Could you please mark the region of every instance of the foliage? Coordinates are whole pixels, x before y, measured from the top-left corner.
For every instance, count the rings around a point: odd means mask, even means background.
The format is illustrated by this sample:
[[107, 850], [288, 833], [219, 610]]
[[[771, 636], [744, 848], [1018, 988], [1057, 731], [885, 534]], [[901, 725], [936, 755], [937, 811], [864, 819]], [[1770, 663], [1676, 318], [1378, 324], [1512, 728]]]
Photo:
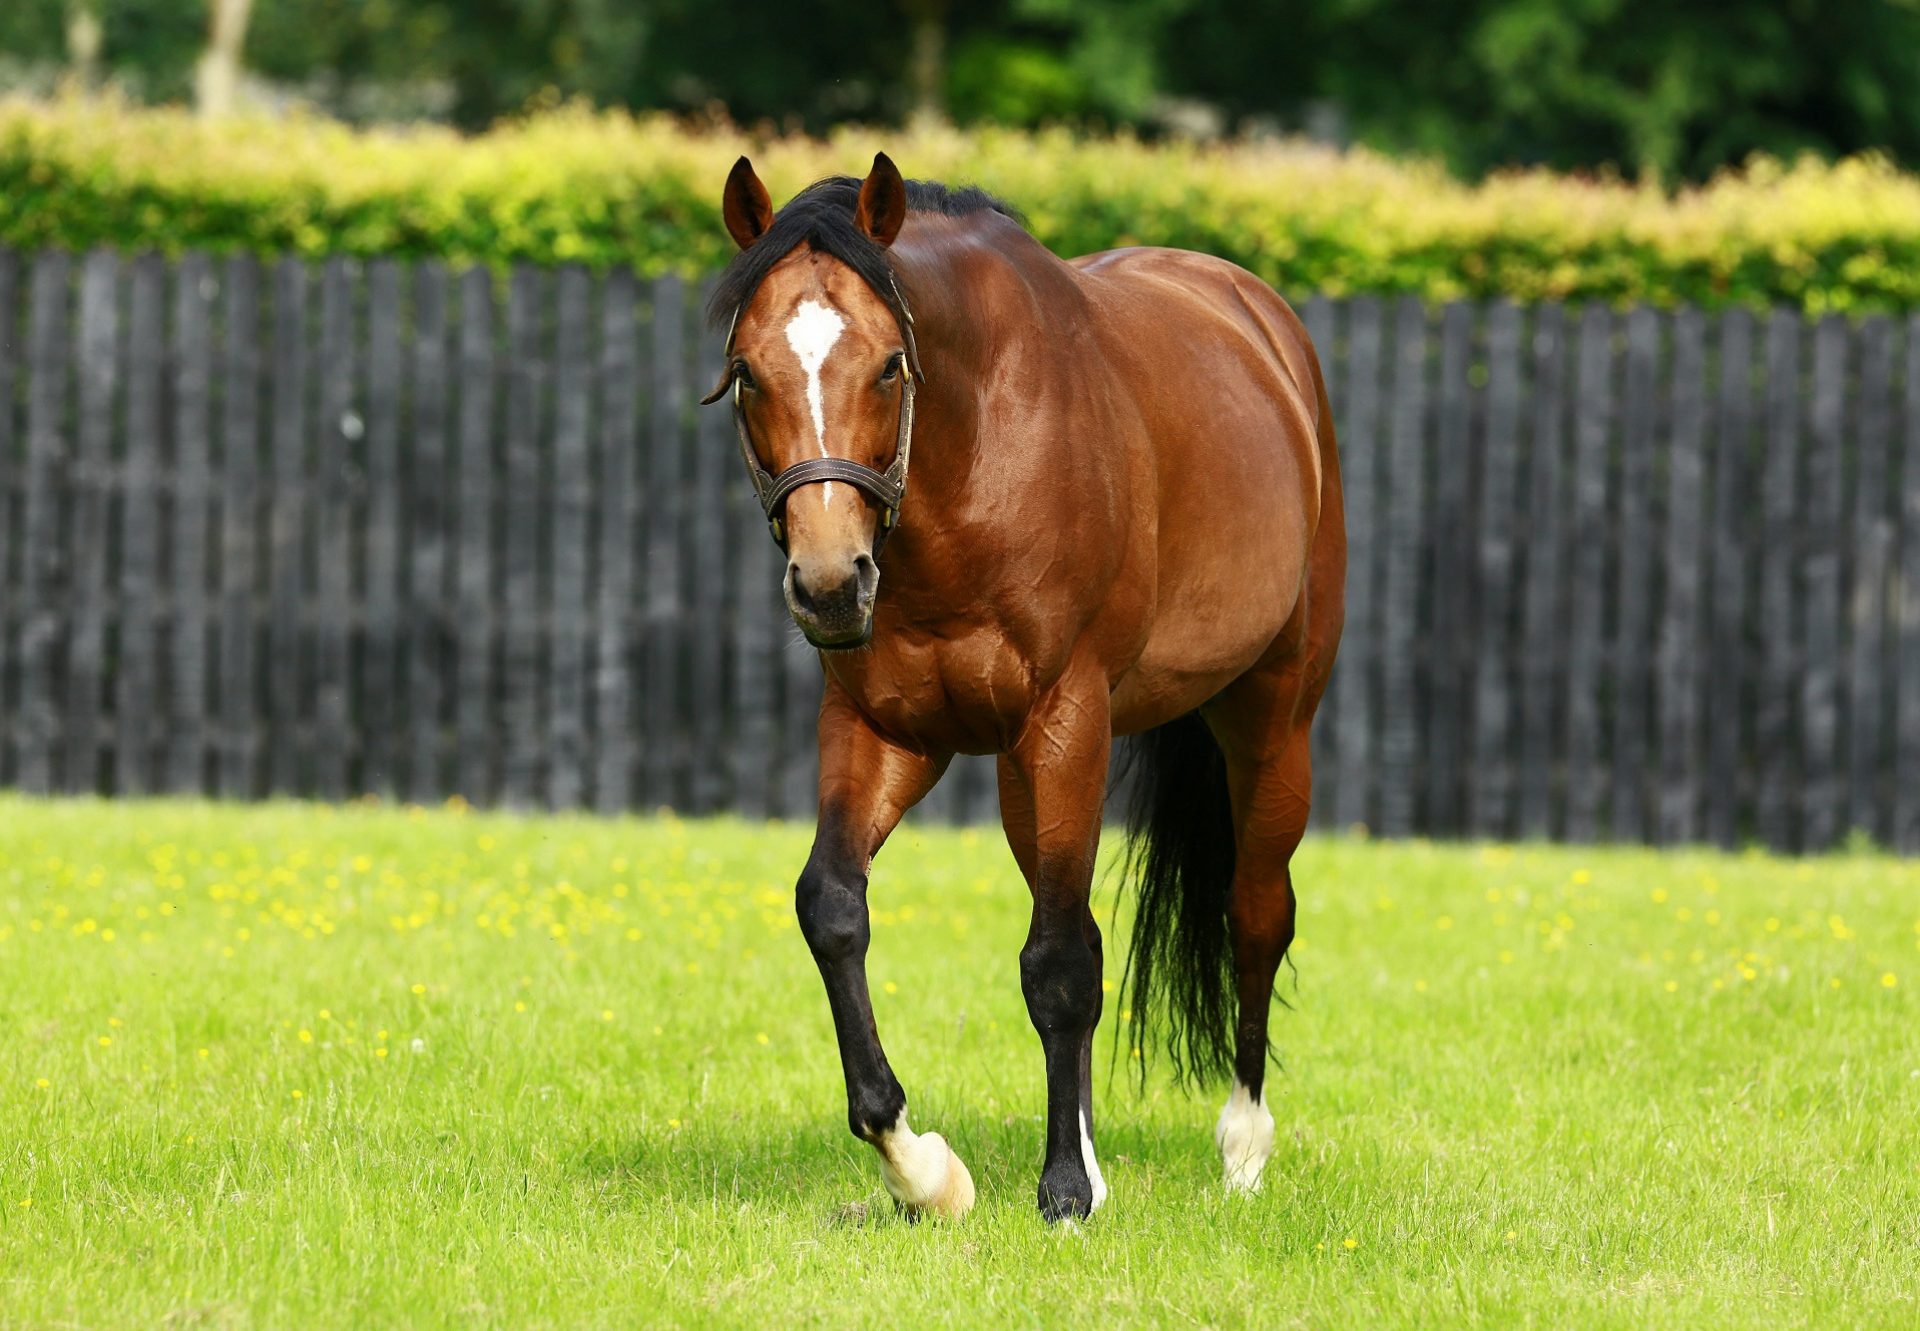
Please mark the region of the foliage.
[[1331, 115], [1336, 130], [1384, 150], [1436, 155], [1469, 177], [1516, 162], [1570, 169], [1615, 165], [1630, 172], [1699, 180], [1758, 151], [1789, 158], [1809, 151], [1832, 157], [1871, 148], [1920, 162], [1920, 6], [1905, 0], [1501, 0], [1339, 0], [1335, 3], [1261, 0], [1195, 0], [1168, 31], [1168, 89], [1216, 100], [1234, 114], [1297, 123], [1314, 106]]
[[[208, 24], [205, 0], [91, 0], [85, 6], [100, 20], [103, 72], [128, 92], [150, 100], [178, 99], [188, 92], [194, 63], [205, 42]], [[0, 7], [0, 51], [17, 59], [53, 63], [66, 58], [66, 19], [70, 0], [9, 0]]]
[[731, 128], [681, 129], [665, 119], [561, 108], [467, 139], [442, 129], [357, 131], [320, 119], [204, 123], [182, 113], [86, 102], [0, 103], [0, 242], [24, 248], [54, 245], [438, 256], [487, 263], [526, 260], [705, 272], [723, 262], [731, 246], [717, 220], [719, 186], [734, 155], [750, 150], [777, 199], [828, 173], [861, 169], [882, 146], [914, 176], [981, 183], [1021, 208], [1038, 237], [1063, 255], [1144, 242], [1208, 251], [1239, 262], [1285, 291], [1698, 303], [1783, 303], [1813, 310], [1920, 307], [1920, 182], [1876, 158], [1785, 166], [1765, 161], [1672, 196], [1648, 186], [1521, 172], [1465, 187], [1431, 164], [1398, 164], [1368, 152], [1262, 143], [1205, 148], [1000, 130], [839, 131], [824, 141], [795, 137], [756, 141]]
[[[722, 105], [734, 119], [821, 131], [846, 119], [900, 122], [912, 101], [905, 75], [925, 37], [934, 43], [936, 93], [960, 122], [1154, 130], [1183, 121], [1181, 108], [1232, 124], [1306, 128], [1385, 151], [1433, 156], [1468, 177], [1508, 165], [1602, 168], [1698, 181], [1759, 151], [1782, 157], [1885, 151], [1911, 164], [1920, 160], [1920, 4], [1913, 0], [1201, 0], [738, 0], [723, 6], [676, 0], [275, 0], [256, 5], [246, 49], [249, 68], [334, 113], [361, 120], [428, 111], [474, 130], [548, 92], [609, 105], [695, 111]], [[144, 99], [180, 97], [207, 25], [205, 0], [85, 0], [102, 21], [106, 71]], [[49, 66], [64, 59], [62, 13], [73, 0], [10, 0], [0, 7], [0, 53]]]
[[[1432, 847], [1309, 838], [1294, 865], [1302, 906], [1289, 1010], [1273, 1014], [1285, 1064], [1267, 1083], [1280, 1138], [1259, 1197], [1224, 1198], [1211, 1131], [1219, 1100], [1099, 1076], [1095, 1138], [1113, 1197], [1079, 1232], [1046, 1232], [1033, 1212], [1045, 1082], [1017, 973], [1030, 902], [999, 833], [904, 829], [876, 862], [870, 971], [877, 1018], [920, 1129], [944, 1132], [973, 1169], [981, 1206], [960, 1225], [907, 1226], [884, 1204], [872, 1152], [849, 1137], [832, 1023], [790, 901], [810, 827], [439, 812], [0, 799], [0, 803], [0, 1248], [5, 1324], [299, 1328], [989, 1325], [1408, 1327], [1911, 1327], [1920, 1237], [1920, 1080], [1914, 1077], [1920, 865], [1868, 854], [1815, 860], [1584, 848]], [[1100, 1066], [1128, 1016], [1110, 997], [1095, 1049]]]

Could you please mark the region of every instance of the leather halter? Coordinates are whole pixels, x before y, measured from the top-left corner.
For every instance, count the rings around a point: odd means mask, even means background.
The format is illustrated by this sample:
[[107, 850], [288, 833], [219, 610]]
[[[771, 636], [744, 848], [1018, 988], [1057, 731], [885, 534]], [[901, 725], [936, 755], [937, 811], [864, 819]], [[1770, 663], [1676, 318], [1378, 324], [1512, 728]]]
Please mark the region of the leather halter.
[[833, 457], [807, 458], [773, 475], [762, 467], [752, 442], [741, 398], [741, 384], [732, 367], [734, 336], [740, 313], [736, 308], [723, 349], [728, 362], [725, 379], [701, 402], [708, 405], [730, 390], [741, 455], [775, 542], [785, 551], [784, 504], [793, 491], [810, 484], [839, 481], [853, 485], [875, 503], [881, 512], [873, 552], [876, 557], [897, 524], [908, 480], [916, 382], [925, 383], [914, 337], [913, 316], [895, 279], [892, 285], [906, 356], [894, 461], [884, 472], [851, 459]]

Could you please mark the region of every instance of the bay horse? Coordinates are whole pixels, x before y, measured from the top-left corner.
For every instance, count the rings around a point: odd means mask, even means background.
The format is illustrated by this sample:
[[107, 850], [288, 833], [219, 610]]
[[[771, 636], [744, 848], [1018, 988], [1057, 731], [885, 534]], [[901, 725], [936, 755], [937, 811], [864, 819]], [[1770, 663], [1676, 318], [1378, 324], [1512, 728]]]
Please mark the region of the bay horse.
[[959, 754], [995, 754], [1002, 825], [1033, 902], [1019, 973], [1046, 1067], [1047, 1124], [1037, 1203], [1046, 1220], [1088, 1216], [1107, 1196], [1094, 1148], [1092, 1037], [1103, 1008], [1102, 937], [1089, 905], [1114, 736], [1140, 736], [1131, 851], [1138, 898], [1126, 984], [1138, 1039], [1160, 1030], [1182, 1077], [1234, 1079], [1215, 1131], [1229, 1190], [1256, 1189], [1275, 1136], [1263, 1092], [1273, 978], [1294, 934], [1295, 901], [1288, 865], [1309, 819], [1309, 729], [1342, 633], [1345, 538], [1335, 434], [1319, 363], [1300, 320], [1264, 282], [1222, 259], [1165, 248], [1127, 248], [1061, 261], [983, 191], [909, 180], [881, 153], [865, 178], [826, 178], [778, 211], [745, 156], [723, 188], [723, 223], [740, 249], [717, 283], [708, 314], [728, 330], [725, 374], [706, 402], [731, 394], [743, 461], [783, 556], [785, 606], [824, 666], [817, 836], [796, 888], [797, 919], [824, 981], [844, 1072], [852, 1133], [876, 1148], [884, 1185], [908, 1215], [960, 1216], [976, 1197], [966, 1165], [938, 1132], [916, 1133], [877, 1032], [865, 969], [870, 865], [890, 833]]

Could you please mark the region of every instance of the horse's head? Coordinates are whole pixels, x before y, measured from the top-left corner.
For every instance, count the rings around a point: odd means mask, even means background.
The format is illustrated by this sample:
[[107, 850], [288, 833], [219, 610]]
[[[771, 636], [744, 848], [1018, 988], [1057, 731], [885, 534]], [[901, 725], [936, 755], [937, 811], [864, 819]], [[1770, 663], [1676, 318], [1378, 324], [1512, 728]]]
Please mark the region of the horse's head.
[[[729, 234], [747, 251], [728, 274], [741, 280], [742, 293], [733, 305], [729, 367], [720, 389], [732, 388], [763, 501], [771, 500], [768, 516], [787, 555], [783, 589], [791, 615], [811, 644], [826, 649], [860, 647], [870, 638], [879, 574], [875, 557], [892, 513], [883, 500], [885, 475], [904, 442], [910, 360], [907, 328], [876, 282], [898, 297], [884, 253], [905, 221], [906, 188], [898, 169], [882, 153], [864, 182], [828, 181], [800, 196], [775, 219], [767, 191], [744, 156], [735, 164], [724, 190], [723, 215]], [[833, 458], [858, 467], [812, 467], [785, 478], [809, 477], [781, 495], [782, 475], [804, 462]], [[724, 277], [719, 297], [731, 295]]]

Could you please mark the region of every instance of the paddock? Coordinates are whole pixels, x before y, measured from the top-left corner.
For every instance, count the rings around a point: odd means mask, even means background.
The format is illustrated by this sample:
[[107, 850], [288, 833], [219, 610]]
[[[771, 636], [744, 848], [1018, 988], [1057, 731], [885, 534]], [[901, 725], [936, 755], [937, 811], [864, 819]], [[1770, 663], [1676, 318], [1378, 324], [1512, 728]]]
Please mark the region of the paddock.
[[569, 1326], [649, 1323], [1271, 1325], [1896, 1326], [1910, 1321], [1920, 1234], [1920, 1073], [1911, 1036], [1920, 976], [1920, 865], [1868, 852], [1814, 857], [1310, 837], [1303, 847], [1301, 934], [1274, 1027], [1283, 1065], [1268, 1081], [1280, 1139], [1259, 1196], [1226, 1197], [1206, 1123], [1218, 1102], [1176, 1091], [1155, 1071], [1135, 1094], [1125, 1015], [1111, 1004], [1097, 1041], [1108, 1206], [1073, 1232], [1043, 1227], [1031, 1211], [1043, 1078], [1016, 977], [1028, 895], [997, 832], [913, 825], [886, 848], [874, 878], [873, 994], [895, 1060], [981, 1181], [979, 1206], [963, 1223], [908, 1225], [886, 1203], [866, 1148], [845, 1134], [831, 1023], [792, 913], [791, 879], [812, 827], [760, 820], [486, 815], [463, 807], [48, 800], [0, 797], [0, 1202], [0, 1325]]

